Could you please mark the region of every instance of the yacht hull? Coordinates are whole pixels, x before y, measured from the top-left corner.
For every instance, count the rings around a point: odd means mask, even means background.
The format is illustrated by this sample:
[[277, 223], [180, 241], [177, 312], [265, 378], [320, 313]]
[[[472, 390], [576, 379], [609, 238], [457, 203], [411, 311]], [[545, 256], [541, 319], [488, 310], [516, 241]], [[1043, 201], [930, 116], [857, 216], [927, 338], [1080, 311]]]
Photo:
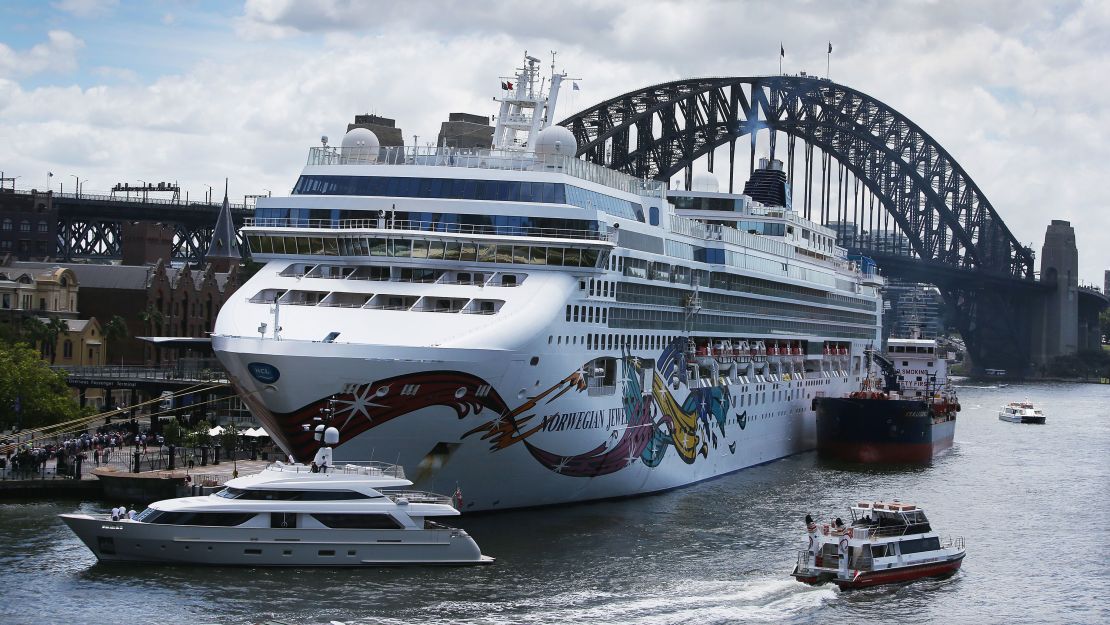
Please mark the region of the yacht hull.
[[235, 566], [313, 566], [346, 567], [406, 565], [462, 565], [491, 563], [493, 559], [482, 555], [477, 545], [466, 532], [454, 528], [407, 530], [362, 530], [249, 528], [164, 525], [126, 521], [118, 522], [86, 515], [62, 514], [61, 518], [101, 562], [130, 562]]

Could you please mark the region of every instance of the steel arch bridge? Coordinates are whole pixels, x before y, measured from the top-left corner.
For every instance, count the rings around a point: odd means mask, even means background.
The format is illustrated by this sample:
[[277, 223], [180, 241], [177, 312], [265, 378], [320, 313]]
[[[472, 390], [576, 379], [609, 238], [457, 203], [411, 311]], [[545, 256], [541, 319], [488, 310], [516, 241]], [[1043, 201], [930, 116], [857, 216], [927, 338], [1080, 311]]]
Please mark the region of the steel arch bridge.
[[[814, 145], [845, 167], [874, 194], [907, 240], [912, 255], [927, 262], [1018, 280], [1034, 280], [1034, 254], [1014, 237], [980, 189], [951, 155], [920, 127], [886, 104], [854, 89], [818, 78], [795, 76], [768, 76], [689, 79], [651, 86], [600, 103], [559, 122], [573, 132], [578, 142], [578, 156], [636, 176], [666, 180], [685, 169], [688, 185], [694, 160], [706, 155], [712, 169], [713, 150], [728, 143], [732, 169], [737, 140], [746, 135], [751, 137], [753, 161], [757, 131], [779, 131], [805, 142], [809, 159]], [[885, 250], [865, 242], [850, 246], [882, 254]], [[789, 145], [792, 181], [794, 140]], [[775, 132], [771, 132], [771, 152], [775, 150]]]
[[[766, 132], [770, 158], [774, 158], [778, 134], [785, 134], [789, 181], [795, 189], [795, 141], [803, 141], [804, 178], [803, 216], [828, 226], [852, 226], [852, 234], [837, 230], [840, 245], [874, 258], [888, 276], [937, 285], [943, 293], [947, 314], [962, 334], [973, 362], [979, 368], [1026, 368], [1033, 352], [1033, 334], [1044, 294], [1056, 287], [1036, 280], [1033, 251], [1019, 242], [963, 167], [932, 137], [904, 115], [875, 98], [830, 80], [801, 76], [688, 78], [647, 87], [602, 102], [559, 122], [576, 136], [579, 157], [637, 176], [668, 181], [683, 170], [689, 189], [695, 160], [706, 158], [712, 172], [716, 149], [728, 146], [730, 192], [739, 139], [747, 136], [751, 144], [749, 171], [754, 170], [758, 134]], [[837, 212], [831, 210], [832, 187], [825, 171], [832, 158], [869, 193], [871, 232], [855, 228], [869, 218], [859, 202], [849, 215], [845, 179], [836, 181]], [[813, 213], [814, 147], [822, 151], [820, 215]], [[876, 211], [883, 220], [875, 227]]]

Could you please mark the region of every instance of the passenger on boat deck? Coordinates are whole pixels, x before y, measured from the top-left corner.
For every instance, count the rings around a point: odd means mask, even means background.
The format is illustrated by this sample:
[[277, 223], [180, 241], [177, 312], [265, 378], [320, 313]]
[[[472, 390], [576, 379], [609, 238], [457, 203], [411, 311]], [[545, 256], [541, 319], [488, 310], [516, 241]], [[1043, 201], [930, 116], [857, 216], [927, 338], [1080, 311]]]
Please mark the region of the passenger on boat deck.
[[320, 468], [315, 461], [312, 461], [311, 465], [310, 466], [310, 471], [313, 473], [318, 473], [320, 470]]
[[137, 515], [137, 511], [133, 508], [127, 511], [127, 516], [128, 520], [134, 520]]

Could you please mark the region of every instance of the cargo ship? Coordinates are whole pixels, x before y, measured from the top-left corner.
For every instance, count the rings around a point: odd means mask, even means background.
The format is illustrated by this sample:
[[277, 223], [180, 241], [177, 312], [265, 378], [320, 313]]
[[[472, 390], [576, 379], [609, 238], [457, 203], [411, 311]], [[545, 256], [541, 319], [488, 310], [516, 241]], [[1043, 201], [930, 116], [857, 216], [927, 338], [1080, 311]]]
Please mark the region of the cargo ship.
[[859, 389], [841, 397], [816, 396], [812, 403], [816, 415], [817, 447], [820, 457], [841, 461], [886, 464], [928, 464], [935, 454], [952, 446], [957, 414], [960, 409], [959, 401], [947, 378], [946, 363], [934, 340], [891, 338], [884, 355], [869, 349], [869, 372], [873, 362], [883, 373], [865, 377]]

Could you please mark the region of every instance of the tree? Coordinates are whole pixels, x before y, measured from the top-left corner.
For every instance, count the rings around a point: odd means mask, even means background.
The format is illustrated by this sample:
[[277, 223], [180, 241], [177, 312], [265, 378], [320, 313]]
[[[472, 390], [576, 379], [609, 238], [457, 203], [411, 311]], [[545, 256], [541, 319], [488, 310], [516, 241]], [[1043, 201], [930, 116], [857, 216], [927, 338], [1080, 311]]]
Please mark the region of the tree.
[[169, 459], [168, 470], [175, 470], [175, 448], [183, 443], [183, 431], [175, 416], [163, 426], [162, 431], [163, 440], [169, 449]]
[[[127, 327], [126, 322], [121, 316], [115, 315], [103, 326], [103, 334], [110, 350], [114, 353], [120, 342], [129, 337], [129, 331]], [[120, 349], [119, 357], [121, 366], [123, 363], [123, 358], [122, 349]]]
[[[150, 336], [154, 336], [158, 334], [157, 328], [160, 328], [164, 322], [165, 316], [161, 311], [149, 304], [146, 308], [139, 313], [139, 317], [149, 329]], [[160, 358], [155, 359], [160, 361]]]
[[91, 414], [91, 410], [83, 410], [72, 398], [66, 383], [66, 373], [52, 369], [41, 358], [37, 351], [26, 345], [0, 346], [0, 429], [6, 429], [17, 425], [21, 427], [39, 427], [74, 419], [85, 414]]
[[235, 453], [239, 446], [240, 440], [240, 433], [237, 427], [233, 424], [228, 424], [219, 436], [220, 441], [227, 454], [233, 459], [233, 475], [237, 477], [237, 457]]
[[55, 364], [56, 359], [57, 343], [59, 337], [68, 333], [69, 329], [68, 323], [57, 316], [51, 316], [44, 325], [43, 338], [45, 344], [49, 346], [50, 354], [50, 361], [51, 365]]

